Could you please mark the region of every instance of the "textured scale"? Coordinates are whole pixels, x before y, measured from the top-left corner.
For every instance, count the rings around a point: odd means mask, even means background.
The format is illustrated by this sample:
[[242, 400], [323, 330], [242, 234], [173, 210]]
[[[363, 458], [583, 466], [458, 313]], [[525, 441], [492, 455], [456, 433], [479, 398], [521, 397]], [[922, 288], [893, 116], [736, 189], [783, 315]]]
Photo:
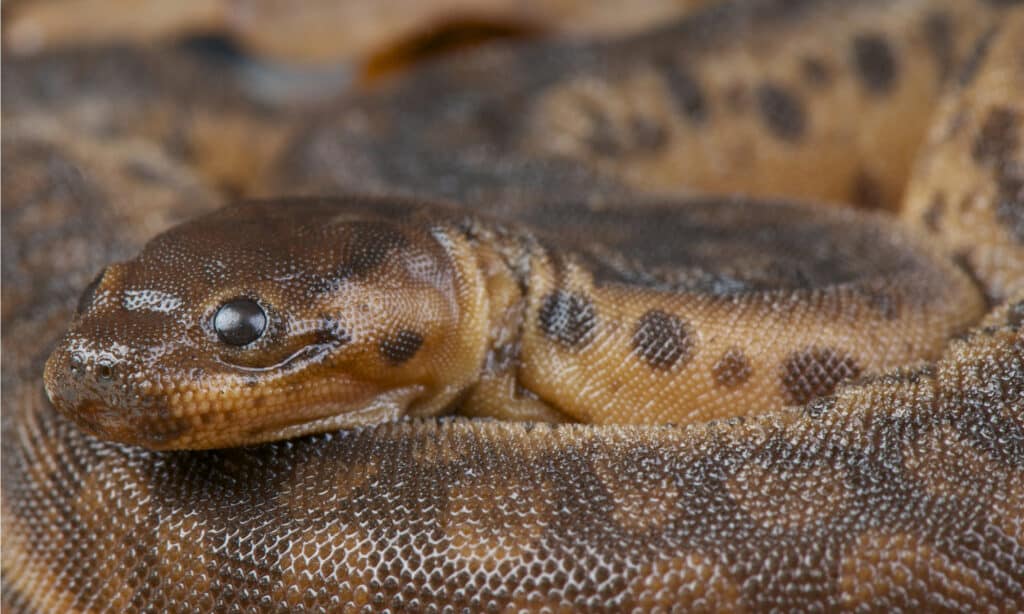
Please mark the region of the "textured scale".
[[[564, 206], [528, 214], [543, 234], [497, 218], [478, 217], [456, 208], [385, 198], [270, 200], [237, 204], [174, 228], [151, 241], [136, 259], [107, 266], [82, 298], [75, 319], [45, 367], [46, 389], [55, 407], [91, 434], [157, 449], [202, 448], [247, 444], [400, 417], [436, 415], [460, 401], [465, 413], [517, 419], [564, 419], [601, 424], [689, 423], [773, 410], [826, 396], [844, 381], [937, 356], [946, 341], [978, 319], [985, 305], [968, 277], [922, 243], [876, 216], [780, 203], [716, 200], [649, 203], [641, 211]], [[242, 343], [226, 343], [216, 326], [220, 311], [238, 301], [254, 306], [267, 332]]]
[[[369, 285], [419, 276], [430, 281], [411, 302], [417, 312], [434, 303], [439, 280], [470, 279], [481, 285], [454, 283], [464, 329], [503, 330], [495, 321], [523, 324], [511, 333], [487, 336], [478, 350], [486, 374], [499, 376], [462, 399], [464, 413], [530, 412], [541, 399], [568, 414], [598, 406], [616, 422], [683, 398], [693, 386], [714, 386], [691, 425], [521, 424], [467, 419], [417, 419], [230, 450], [155, 452], [86, 435], [49, 403], [39, 381], [49, 351], [79, 304], [78, 331], [102, 302], [133, 287], [132, 265], [116, 264], [80, 299], [98, 267], [136, 252], [156, 229], [209, 208], [221, 199], [174, 151], [132, 138], [129, 117], [125, 133], [109, 141], [72, 120], [57, 129], [26, 114], [4, 119], [3, 605], [12, 611], [267, 610], [268, 611], [710, 610], [1017, 611], [1024, 609], [1024, 295], [1021, 288], [1023, 16], [1011, 3], [756, 2], [712, 10], [650, 37], [635, 37], [601, 60], [606, 46], [559, 48], [557, 45], [437, 64], [383, 92], [353, 98], [319, 126], [299, 134], [280, 163], [282, 186], [328, 168], [310, 162], [317, 151], [333, 169], [308, 185], [327, 191], [333, 180], [373, 192], [385, 189], [477, 203], [499, 217], [426, 206], [396, 234], [376, 228], [372, 245], [333, 242], [346, 256], [337, 279]], [[636, 195], [688, 187], [721, 190], [701, 168], [672, 177], [621, 151], [623, 125], [643, 144], [650, 128], [627, 118], [658, 97], [624, 83], [644, 70], [626, 71], [629, 56], [647, 67], [645, 50], [663, 48], [672, 31], [693, 46], [691, 67], [702, 83], [711, 74], [742, 75], [761, 58], [780, 71], [799, 64], [807, 82], [859, 87], [859, 117], [878, 113], [877, 150], [849, 151], [838, 167], [828, 155], [827, 105], [851, 99], [800, 94], [809, 116], [793, 112], [792, 89], [759, 90], [777, 125], [763, 123], [742, 138], [763, 146], [729, 189], [775, 194], [773, 171], [798, 163], [809, 177], [802, 195], [892, 206], [909, 185], [902, 229], [893, 219], [747, 200]], [[425, 368], [419, 360], [470, 338], [399, 326], [361, 345], [356, 329], [324, 327], [320, 313], [302, 334], [328, 331], [320, 345], [344, 340], [374, 355], [353, 360], [377, 381], [400, 377], [422, 384], [443, 368], [462, 372], [455, 362]], [[740, 296], [794, 296], [801, 316], [772, 327], [785, 344], [844, 319], [853, 327], [836, 330], [833, 344], [774, 354], [774, 343], [707, 332], [723, 316], [686, 307], [686, 297], [743, 306]], [[535, 53], [565, 58], [549, 86], [527, 89], [517, 103], [544, 112], [495, 114], [495, 102], [474, 106], [473, 63], [538, 62]], [[558, 127], [576, 90], [601, 79], [628, 98], [597, 97], [626, 111], [626, 123], [613, 125], [614, 154], [598, 160]], [[435, 113], [459, 99], [469, 100], [458, 115], [486, 120], [515, 117], [539, 132], [509, 127], [522, 141], [441, 122]], [[748, 127], [722, 127], [718, 94], [710, 95], [703, 152], [710, 156]], [[148, 316], [174, 311], [174, 292], [131, 294], [142, 331]], [[849, 332], [887, 326], [916, 348], [888, 351]], [[841, 38], [852, 55], [807, 64], [786, 60]], [[147, 247], [153, 259], [174, 253], [174, 237], [198, 237], [204, 225], [182, 226]], [[663, 122], [691, 122], [701, 107], [692, 89], [679, 91], [683, 112], [655, 113]], [[771, 386], [714, 406], [728, 391], [754, 385], [768, 368]], [[435, 147], [436, 175], [404, 164]], [[925, 126], [933, 125], [908, 183], [905, 170]], [[206, 223], [207, 242], [219, 236], [225, 255], [241, 242]], [[612, 384], [615, 374], [638, 376], [643, 385], [624, 392]], [[199, 275], [168, 277], [170, 287], [196, 289]], [[660, 216], [667, 205], [685, 204], [676, 227]], [[558, 209], [529, 205], [533, 196], [568, 200]], [[445, 99], [421, 88], [447, 74]], [[778, 268], [754, 256], [777, 242]], [[635, 208], [606, 207], [593, 196], [628, 199]], [[171, 259], [204, 261], [197, 243]], [[244, 218], [244, 207], [217, 213], [228, 225]], [[404, 199], [354, 200], [410, 210]], [[659, 124], [684, 143], [693, 135], [675, 124]], [[407, 105], [417, 90], [431, 103], [412, 113]], [[417, 122], [437, 129], [402, 143]], [[313, 301], [285, 303], [298, 313], [315, 313]], [[952, 94], [939, 106], [936, 91], [944, 80]], [[596, 380], [579, 379], [604, 356]], [[694, 380], [676, 379], [688, 367], [702, 374]], [[378, 251], [422, 256], [382, 259]]]

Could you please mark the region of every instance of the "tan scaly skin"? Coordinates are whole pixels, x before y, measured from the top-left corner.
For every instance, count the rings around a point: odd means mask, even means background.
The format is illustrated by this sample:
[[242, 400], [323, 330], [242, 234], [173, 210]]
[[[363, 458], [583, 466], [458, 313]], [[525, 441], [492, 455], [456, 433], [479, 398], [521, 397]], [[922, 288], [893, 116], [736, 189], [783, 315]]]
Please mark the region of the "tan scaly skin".
[[[545, 208], [530, 215], [549, 235], [451, 208], [392, 199], [342, 198], [246, 202], [194, 220], [155, 238], [135, 260], [108, 266], [85, 291], [70, 329], [47, 363], [45, 383], [53, 405], [88, 432], [113, 440], [159, 449], [206, 448], [248, 444], [411, 416], [435, 416], [461, 401], [467, 413], [517, 419], [569, 419], [596, 424], [688, 423], [773, 410], [830, 394], [839, 381], [937, 357], [947, 339], [979, 319], [985, 304], [967, 276], [916, 239], [880, 217], [777, 203], [712, 200], [650, 204], [641, 209]], [[250, 308], [260, 323], [236, 340], [220, 318]]]
[[[523, 207], [512, 224], [429, 206], [396, 227], [390, 207], [410, 208], [399, 199], [379, 200], [367, 218], [364, 201], [303, 201], [276, 208], [259, 204], [228, 209], [159, 237], [134, 263], [107, 268], [50, 363], [49, 389], [78, 420], [110, 437], [147, 437], [153, 447], [194, 440], [209, 423], [173, 413], [200, 403], [168, 403], [168, 385], [149, 387], [147, 402], [133, 404], [138, 381], [117, 379], [163, 366], [174, 383], [191, 363], [195, 382], [215, 382], [234, 399], [245, 384], [223, 362], [258, 368], [295, 355], [293, 373], [262, 373], [253, 388], [266, 393], [270, 384], [338, 386], [311, 375], [329, 367], [353, 383], [426, 392], [408, 406], [430, 414], [464, 386], [463, 407], [531, 407], [535, 396], [570, 414], [622, 393], [606, 410], [635, 409], [662, 387], [677, 391], [662, 400], [685, 418], [688, 391], [713, 381], [725, 347], [707, 328], [752, 312], [762, 291], [811, 310], [788, 329], [767, 319], [778, 341], [758, 339], [765, 316], [751, 320], [741, 353], [750, 360], [749, 394], [714, 414], [746, 417], [687, 426], [522, 425], [473, 421], [396, 423], [238, 450], [165, 454], [96, 440], [58, 415], [40, 391], [35, 330], [53, 336], [56, 298], [5, 332], [6, 378], [3, 451], [4, 601], [14, 610], [298, 608], [640, 609], [675, 606], [696, 610], [842, 609], [1019, 611], [1024, 605], [1024, 418], [1024, 298], [1012, 273], [1024, 257], [1013, 221], [1024, 199], [1007, 188], [1023, 160], [1020, 121], [1003, 130], [985, 130], [989, 105], [1020, 118], [1024, 79], [1018, 71], [1024, 20], [1018, 10], [981, 50], [935, 126], [947, 126], [963, 100], [971, 115], [962, 138], [934, 140], [922, 160], [963, 159], [965, 146], [983, 151], [955, 188], [1001, 195], [978, 200], [1000, 253], [995, 271], [954, 253], [990, 298], [1007, 297], [969, 332], [942, 340], [978, 318], [977, 296], [942, 255], [909, 230], [878, 226], [879, 219], [765, 204], [783, 228], [762, 238], [745, 225], [759, 221], [752, 208], [723, 198], [707, 217], [723, 229], [713, 240], [684, 242], [685, 258], [622, 234], [629, 211], [567, 207], [568, 217]], [[224, 348], [207, 318], [228, 296], [213, 280], [263, 290], [272, 327], [252, 348]], [[786, 358], [807, 346], [799, 335], [828, 306], [851, 328], [835, 329], [832, 343], [792, 364], [812, 365], [787, 379]], [[271, 393], [262, 412], [220, 427], [257, 438], [281, 428]], [[298, 207], [322, 216], [344, 210], [346, 219], [313, 227], [302, 243], [274, 243], [305, 223], [285, 213]], [[895, 334], [911, 344], [899, 361], [936, 357], [892, 370], [879, 343]], [[749, 256], [774, 240], [793, 246], [781, 271]], [[285, 244], [303, 265], [258, 285]], [[797, 408], [760, 412], [788, 394], [826, 395]], [[657, 204], [644, 212], [653, 238], [681, 229], [659, 222]], [[78, 377], [63, 370], [74, 350], [86, 353]], [[700, 227], [702, 203], [692, 201], [679, 213]], [[392, 309], [393, 319], [359, 307], [371, 298]], [[745, 370], [733, 359], [718, 380], [733, 383]], [[119, 358], [108, 379], [100, 382], [100, 358]], [[224, 272], [209, 255], [218, 250], [238, 266]], [[954, 207], [936, 228], [958, 233]], [[863, 377], [854, 384], [837, 383], [853, 363]], [[170, 428], [139, 436], [151, 416]], [[577, 402], [619, 377], [623, 385], [595, 393], [596, 403]], [[855, 258], [830, 261], [819, 242]], [[287, 301], [289, 320], [271, 307], [300, 294], [307, 299]], [[544, 380], [574, 373], [560, 389]], [[181, 351], [212, 348], [194, 362]], [[588, 380], [583, 367], [610, 362]], [[317, 231], [345, 240], [318, 243]], [[277, 234], [261, 229], [278, 214]], [[197, 303], [179, 312], [185, 291]], [[97, 407], [120, 393], [125, 404]], [[94, 243], [84, 253], [95, 255], [110, 247]], [[370, 232], [351, 234], [353, 224], [369, 224]], [[864, 249], [861, 232], [879, 236]], [[121, 241], [138, 241], [129, 224]], [[357, 301], [331, 300], [349, 291]], [[991, 245], [978, 239], [972, 255]]]

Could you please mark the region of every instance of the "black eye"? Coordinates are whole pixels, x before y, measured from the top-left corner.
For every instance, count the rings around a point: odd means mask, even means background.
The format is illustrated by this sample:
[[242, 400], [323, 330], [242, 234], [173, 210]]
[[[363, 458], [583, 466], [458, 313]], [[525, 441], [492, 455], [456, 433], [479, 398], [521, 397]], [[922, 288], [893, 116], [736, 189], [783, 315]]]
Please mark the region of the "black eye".
[[230, 345], [241, 346], [251, 343], [259, 338], [266, 329], [267, 321], [266, 313], [254, 300], [246, 298], [239, 298], [230, 301], [221, 306], [214, 317], [213, 323], [215, 331], [221, 340]]

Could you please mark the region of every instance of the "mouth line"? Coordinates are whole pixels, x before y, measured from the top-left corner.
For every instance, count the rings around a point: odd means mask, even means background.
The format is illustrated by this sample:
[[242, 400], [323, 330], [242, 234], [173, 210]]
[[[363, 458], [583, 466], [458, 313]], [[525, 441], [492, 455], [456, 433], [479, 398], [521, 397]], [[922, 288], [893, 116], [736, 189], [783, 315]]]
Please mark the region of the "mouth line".
[[400, 420], [410, 399], [422, 391], [422, 386], [408, 386], [380, 394], [371, 404], [351, 403], [336, 407], [331, 412], [295, 421], [287, 421], [280, 424], [270, 424], [244, 433], [252, 444], [295, 438], [315, 433], [335, 431], [341, 429], [349, 429]]
[[274, 371], [282, 369], [295, 362], [306, 357], [313, 359], [320, 357], [330, 351], [334, 346], [330, 344], [313, 344], [301, 348], [277, 363], [271, 365], [256, 367], [238, 364], [227, 359], [222, 356], [216, 356], [215, 360], [219, 363], [231, 368], [251, 373], [262, 373]]

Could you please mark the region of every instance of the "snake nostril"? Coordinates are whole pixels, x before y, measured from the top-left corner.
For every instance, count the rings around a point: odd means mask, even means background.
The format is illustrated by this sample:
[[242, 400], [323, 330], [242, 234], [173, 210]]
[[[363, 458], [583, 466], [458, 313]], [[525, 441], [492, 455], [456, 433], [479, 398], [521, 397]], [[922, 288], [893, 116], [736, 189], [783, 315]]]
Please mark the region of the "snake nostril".
[[69, 366], [72, 373], [77, 376], [83, 374], [85, 370], [85, 365], [84, 360], [81, 355], [76, 353], [71, 356], [69, 362]]
[[109, 380], [113, 378], [114, 372], [114, 368], [112, 364], [108, 362], [100, 362], [97, 367], [97, 373], [100, 379], [105, 380]]

